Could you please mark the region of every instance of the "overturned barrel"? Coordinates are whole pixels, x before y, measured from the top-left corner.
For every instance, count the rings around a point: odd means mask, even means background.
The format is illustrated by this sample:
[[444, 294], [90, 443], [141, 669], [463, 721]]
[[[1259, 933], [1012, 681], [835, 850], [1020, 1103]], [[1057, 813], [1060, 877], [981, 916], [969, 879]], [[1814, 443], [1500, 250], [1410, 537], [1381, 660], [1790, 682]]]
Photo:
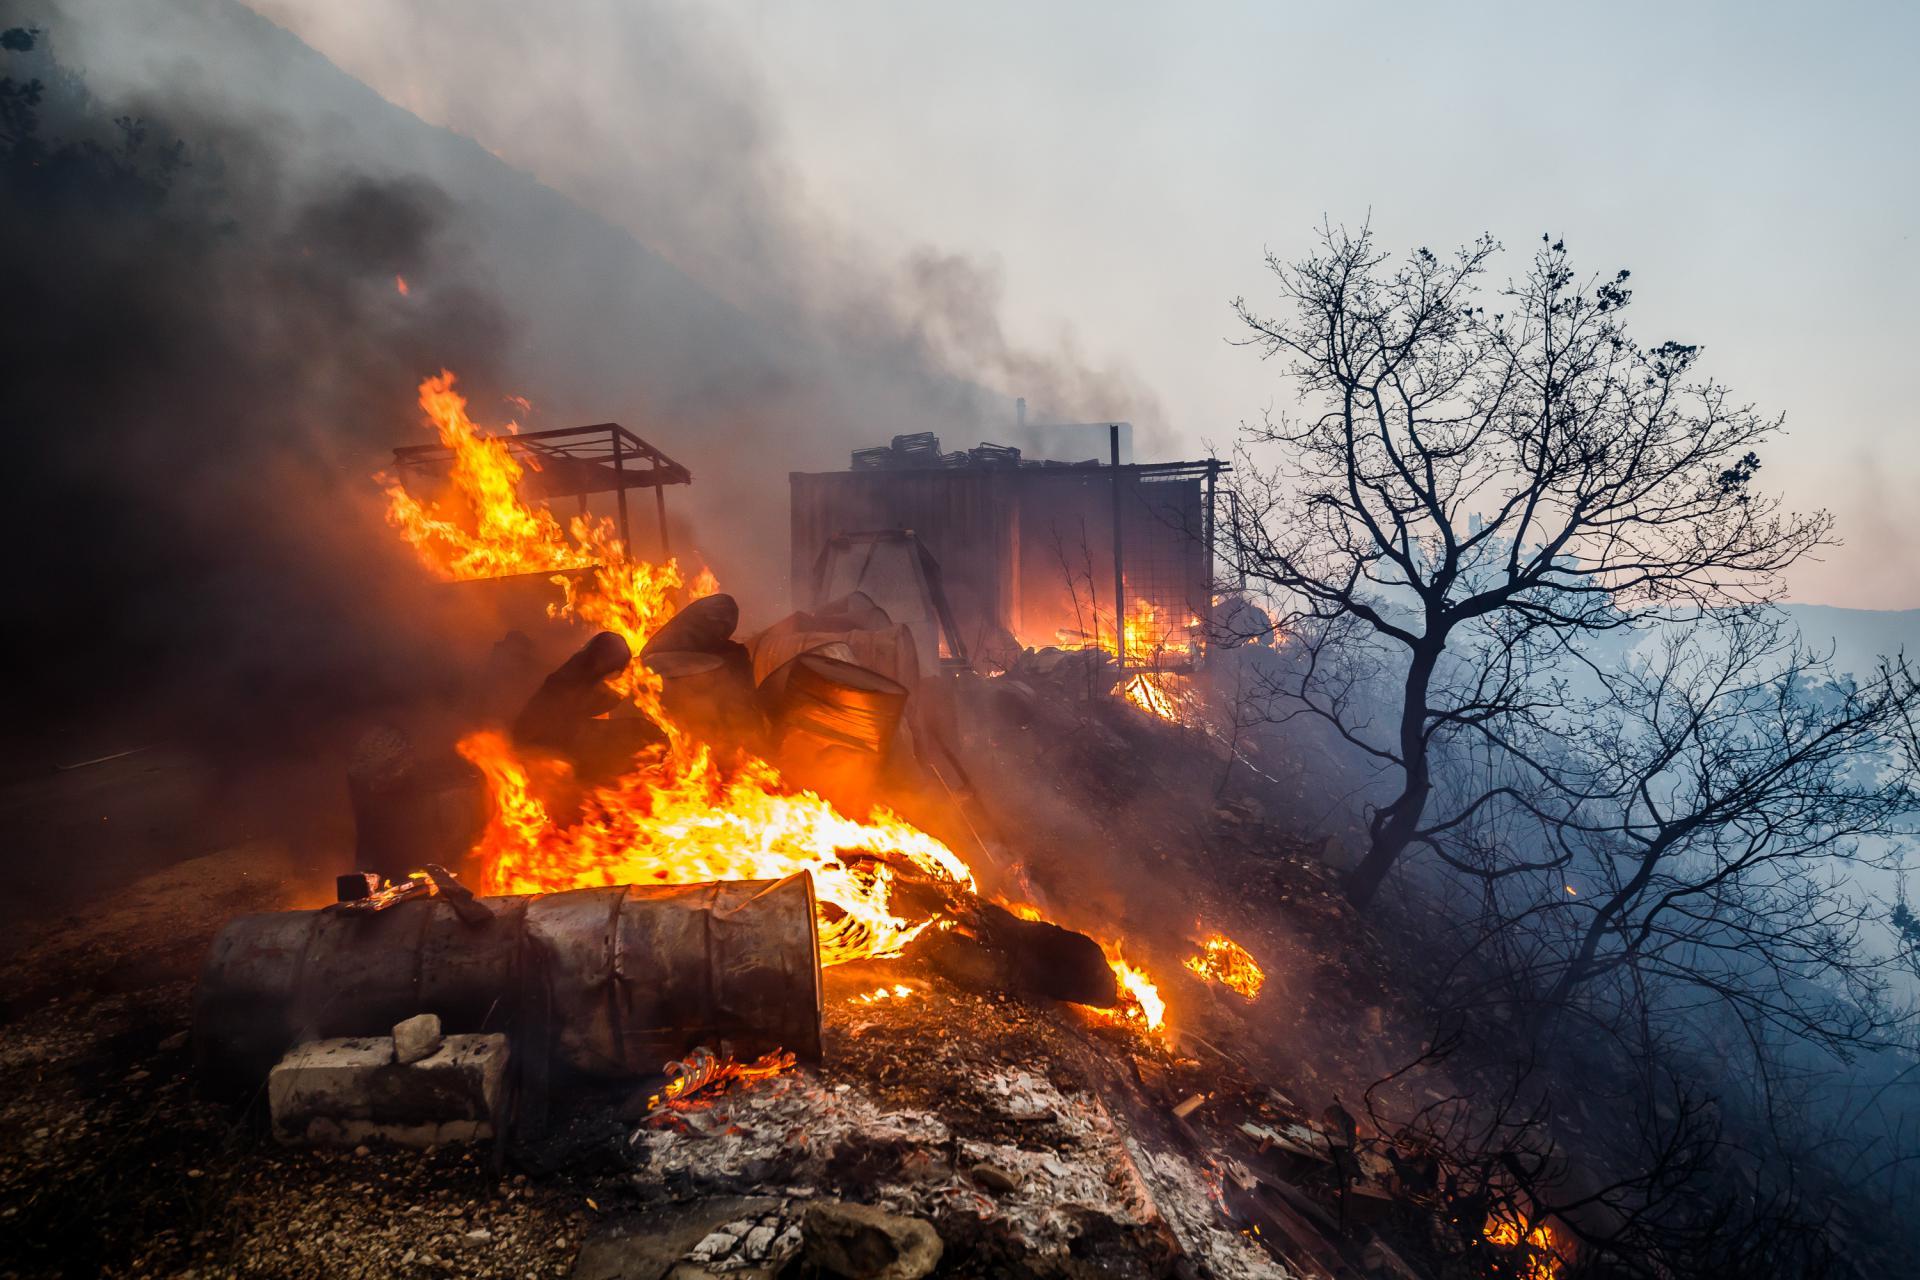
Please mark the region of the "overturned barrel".
[[812, 1061], [820, 1056], [822, 1001], [812, 879], [804, 872], [781, 880], [578, 889], [546, 895], [482, 898], [492, 917], [474, 924], [462, 920], [444, 897], [421, 898], [377, 911], [332, 908], [237, 917], [216, 937], [195, 996], [195, 1062], [211, 1080], [257, 1081], [291, 1045], [315, 1038], [383, 1035], [397, 1022], [419, 1013], [437, 1013], [447, 1032], [508, 1032], [522, 1053], [538, 1050], [558, 1065], [599, 1077], [643, 1077], [697, 1045], [729, 1044], [741, 1056], [786, 1049]]

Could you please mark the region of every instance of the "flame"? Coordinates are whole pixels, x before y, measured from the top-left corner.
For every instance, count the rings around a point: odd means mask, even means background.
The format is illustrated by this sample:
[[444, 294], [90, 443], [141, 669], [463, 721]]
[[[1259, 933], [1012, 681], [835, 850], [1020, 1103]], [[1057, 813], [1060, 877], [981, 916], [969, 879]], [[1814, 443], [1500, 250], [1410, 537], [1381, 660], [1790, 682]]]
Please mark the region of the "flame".
[[1525, 1249], [1518, 1272], [1522, 1280], [1557, 1280], [1565, 1263], [1562, 1253], [1562, 1246], [1544, 1220], [1523, 1231], [1523, 1224], [1507, 1212], [1491, 1213], [1483, 1227], [1483, 1236], [1489, 1243], [1502, 1248]]
[[1125, 700], [1143, 711], [1174, 724], [1184, 724], [1186, 719], [1175, 700], [1173, 688], [1168, 684], [1174, 677], [1145, 672], [1140, 672], [1131, 677], [1120, 689]]
[[1185, 623], [1177, 625], [1164, 618], [1161, 610], [1145, 598], [1137, 598], [1126, 614], [1126, 656], [1130, 663], [1156, 665], [1165, 657], [1187, 658], [1194, 654], [1193, 629], [1199, 626], [1199, 619], [1189, 614]]
[[891, 987], [880, 987], [871, 992], [857, 995], [854, 999], [863, 1004], [871, 1004], [892, 999], [906, 999], [914, 994], [914, 989], [906, 984], [896, 984]]
[[685, 1059], [670, 1061], [661, 1070], [668, 1080], [660, 1092], [649, 1096], [647, 1109], [654, 1110], [732, 1080], [750, 1082], [774, 1077], [794, 1068], [797, 1059], [794, 1053], [777, 1049], [749, 1063], [741, 1063], [729, 1056], [718, 1055], [704, 1046], [698, 1046]]
[[1202, 952], [1185, 960], [1184, 966], [1208, 981], [1222, 984], [1250, 1001], [1257, 997], [1265, 981], [1265, 972], [1247, 951], [1225, 935], [1216, 933], [1204, 942]]
[[404, 275], [396, 274], [394, 280], [397, 293], [403, 297], [409, 295], [410, 289]]
[[[1189, 613], [1185, 622], [1177, 625], [1157, 606], [1147, 599], [1138, 597], [1126, 612], [1126, 660], [1129, 665], [1155, 667], [1170, 659], [1182, 661], [1193, 656], [1195, 650], [1194, 631], [1202, 625], [1199, 618]], [[1055, 641], [1061, 647], [1069, 649], [1100, 649], [1109, 653], [1115, 653], [1113, 618], [1112, 611], [1095, 609], [1093, 616], [1098, 635], [1090, 635], [1083, 630], [1063, 629], [1055, 631]]]
[[1137, 1024], [1149, 1030], [1159, 1030], [1165, 1023], [1165, 1005], [1156, 985], [1146, 971], [1126, 961], [1119, 944], [1107, 944], [1103, 949], [1120, 989], [1121, 1001], [1118, 1016], [1121, 1021]]
[[[974, 881], [967, 864], [942, 842], [878, 807], [864, 821], [845, 816], [815, 793], [788, 788], [773, 765], [745, 753], [723, 762], [661, 711], [659, 678], [636, 662], [609, 684], [663, 728], [668, 740], [613, 780], [583, 786], [564, 761], [526, 754], [495, 730], [468, 734], [458, 748], [482, 772], [492, 797], [491, 818], [476, 847], [485, 892], [535, 893], [598, 885], [779, 878], [807, 870], [821, 906], [820, 948], [822, 964], [895, 955], [933, 920], [904, 918], [890, 907], [896, 865], [970, 890]], [[466, 580], [526, 573], [550, 573], [563, 596], [552, 614], [620, 634], [636, 654], [689, 596], [711, 593], [718, 586], [704, 569], [690, 577], [674, 559], [660, 565], [630, 558], [609, 521], [577, 517], [564, 529], [546, 508], [526, 505], [518, 491], [525, 471], [502, 438], [481, 435], [447, 371], [420, 384], [420, 407], [453, 457], [446, 499], [424, 504], [396, 482], [387, 488], [388, 518], [427, 565], [449, 580]]]

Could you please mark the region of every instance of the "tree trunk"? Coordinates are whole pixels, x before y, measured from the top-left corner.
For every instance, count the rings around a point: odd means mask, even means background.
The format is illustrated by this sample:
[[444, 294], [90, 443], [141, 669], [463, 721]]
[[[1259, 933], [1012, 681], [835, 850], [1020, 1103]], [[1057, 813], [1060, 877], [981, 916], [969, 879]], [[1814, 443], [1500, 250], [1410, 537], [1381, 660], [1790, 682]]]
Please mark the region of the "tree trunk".
[[1371, 824], [1369, 848], [1359, 864], [1346, 874], [1342, 883], [1347, 897], [1356, 907], [1367, 907], [1392, 867], [1414, 838], [1432, 788], [1425, 734], [1430, 683], [1444, 644], [1444, 637], [1436, 641], [1430, 638], [1414, 651], [1406, 679], [1399, 734], [1399, 747], [1404, 770], [1404, 786], [1399, 798], [1376, 813]]

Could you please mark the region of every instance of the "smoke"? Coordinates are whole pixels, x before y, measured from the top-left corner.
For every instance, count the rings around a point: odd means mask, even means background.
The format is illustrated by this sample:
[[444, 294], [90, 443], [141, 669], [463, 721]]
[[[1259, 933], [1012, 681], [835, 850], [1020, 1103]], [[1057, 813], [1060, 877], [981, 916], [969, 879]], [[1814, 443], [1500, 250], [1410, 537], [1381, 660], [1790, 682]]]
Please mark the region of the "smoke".
[[[15, 596], [31, 602], [23, 637], [57, 675], [30, 693], [42, 720], [134, 705], [158, 689], [222, 732], [316, 704], [339, 710], [447, 683], [450, 644], [479, 625], [434, 591], [380, 518], [375, 473], [391, 446], [422, 438], [412, 392], [424, 374], [454, 368], [482, 424], [542, 427], [618, 419], [691, 468], [695, 485], [669, 494], [676, 550], [712, 564], [759, 624], [787, 608], [786, 472], [845, 467], [846, 450], [910, 431], [937, 430], [954, 447], [1005, 436], [1016, 392], [1043, 418], [1132, 418], [1145, 433], [1158, 421], [1150, 397], [1120, 371], [1090, 369], [1064, 338], [1053, 353], [1026, 352], [1005, 336], [996, 269], [932, 250], [877, 261], [864, 236], [816, 215], [749, 63], [697, 8], [609, 2], [572, 7], [561, 19], [508, 3], [367, 6], [197, 0], [133, 8], [100, 0], [0, 0], [0, 26], [41, 28], [35, 50], [6, 54], [5, 76], [46, 80], [40, 138], [87, 152], [0, 194], [9, 293], [4, 338], [16, 376], [0, 392], [14, 440], [7, 502], [21, 526]], [[111, 121], [144, 121], [135, 147]]]
[[8, 98], [0, 236], [7, 290], [0, 335], [9, 372], [0, 389], [9, 445], [2, 502], [11, 517], [9, 595], [20, 606], [12, 632], [34, 678], [14, 681], [19, 732], [164, 714], [173, 729], [242, 745], [291, 736], [286, 721], [323, 704], [337, 709], [434, 682], [435, 652], [452, 620], [431, 601], [407, 603], [401, 553], [381, 531], [363, 460], [403, 414], [415, 369], [450, 361], [481, 364], [504, 343], [500, 311], [475, 293], [402, 298], [394, 282], [402, 265], [457, 260], [445, 196], [429, 184], [336, 171], [296, 175], [280, 162], [275, 131], [163, 102], [100, 101], [59, 62], [58, 20], [0, 8], [0, 28], [40, 26], [32, 47], [0, 54], [15, 94]]
[[[1100, 418], [1134, 416], [1153, 426], [1159, 414], [1142, 387], [1116, 370], [1090, 370], [1067, 338], [1045, 354], [1018, 350], [1000, 327], [1001, 286], [996, 267], [926, 246], [895, 260], [877, 256], [868, 229], [836, 225], [817, 210], [754, 64], [732, 37], [723, 14], [655, 0], [586, 0], [557, 14], [506, 0], [410, 0], [397, 4], [343, 4], [317, 0], [250, 0], [252, 7], [292, 30], [354, 75], [421, 117], [481, 141], [501, 158], [624, 228], [733, 305], [774, 322], [800, 355], [823, 361], [828, 381], [902, 378], [926, 397], [925, 411], [957, 427], [982, 408], [970, 395], [990, 387], [996, 418], [1006, 419], [1012, 394], [1025, 394], [1038, 412]], [[954, 380], [972, 384], [957, 404]]]
[[[517, 317], [519, 337], [495, 375], [535, 403], [537, 426], [619, 419], [692, 468], [697, 483], [676, 505], [694, 514], [700, 550], [756, 614], [785, 606], [786, 472], [845, 467], [847, 450], [909, 431], [937, 431], [952, 449], [1006, 436], [1016, 394], [1028, 397], [1035, 420], [1132, 418], [1145, 439], [1160, 423], [1152, 397], [1120, 370], [1089, 367], [1065, 336], [1043, 353], [1020, 349], [1003, 331], [998, 269], [931, 248], [880, 256], [865, 228], [836, 225], [817, 210], [756, 70], [720, 20], [697, 7], [616, 0], [570, 5], [559, 14], [497, 0], [364, 5], [262, 0], [253, 7], [336, 63], [322, 65], [268, 23], [221, 0], [183, 0], [160, 27], [130, 33], [124, 19], [89, 29], [96, 58], [130, 83], [185, 85], [246, 110], [275, 110], [300, 123], [308, 149], [335, 148], [441, 182], [455, 195], [496, 289]], [[344, 96], [342, 70], [424, 121], [477, 141], [490, 155], [459, 157], [456, 137], [407, 127]], [[246, 69], [266, 63], [280, 72], [257, 80]], [[185, 51], [159, 57], [155, 44]]]

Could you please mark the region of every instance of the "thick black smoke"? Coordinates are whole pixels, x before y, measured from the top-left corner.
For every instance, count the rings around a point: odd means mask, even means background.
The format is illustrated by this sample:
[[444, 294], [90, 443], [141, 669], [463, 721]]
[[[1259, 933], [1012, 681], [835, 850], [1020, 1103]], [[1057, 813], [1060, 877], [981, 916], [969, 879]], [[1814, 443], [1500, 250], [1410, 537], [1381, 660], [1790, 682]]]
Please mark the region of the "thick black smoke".
[[414, 414], [406, 399], [420, 372], [452, 363], [482, 371], [505, 339], [500, 310], [486, 297], [452, 288], [403, 297], [395, 277], [429, 270], [461, 251], [446, 232], [447, 200], [432, 185], [339, 172], [291, 174], [269, 130], [153, 104], [100, 102], [59, 60], [57, 20], [26, 28], [2, 5], [4, 116], [0, 121], [0, 362], [0, 426], [6, 441], [0, 508], [7, 512], [7, 596], [15, 654], [27, 655], [11, 682], [16, 742], [80, 724], [165, 716], [173, 728], [235, 745], [286, 735], [286, 722], [434, 686], [450, 601], [437, 603], [379, 518], [367, 463]]

